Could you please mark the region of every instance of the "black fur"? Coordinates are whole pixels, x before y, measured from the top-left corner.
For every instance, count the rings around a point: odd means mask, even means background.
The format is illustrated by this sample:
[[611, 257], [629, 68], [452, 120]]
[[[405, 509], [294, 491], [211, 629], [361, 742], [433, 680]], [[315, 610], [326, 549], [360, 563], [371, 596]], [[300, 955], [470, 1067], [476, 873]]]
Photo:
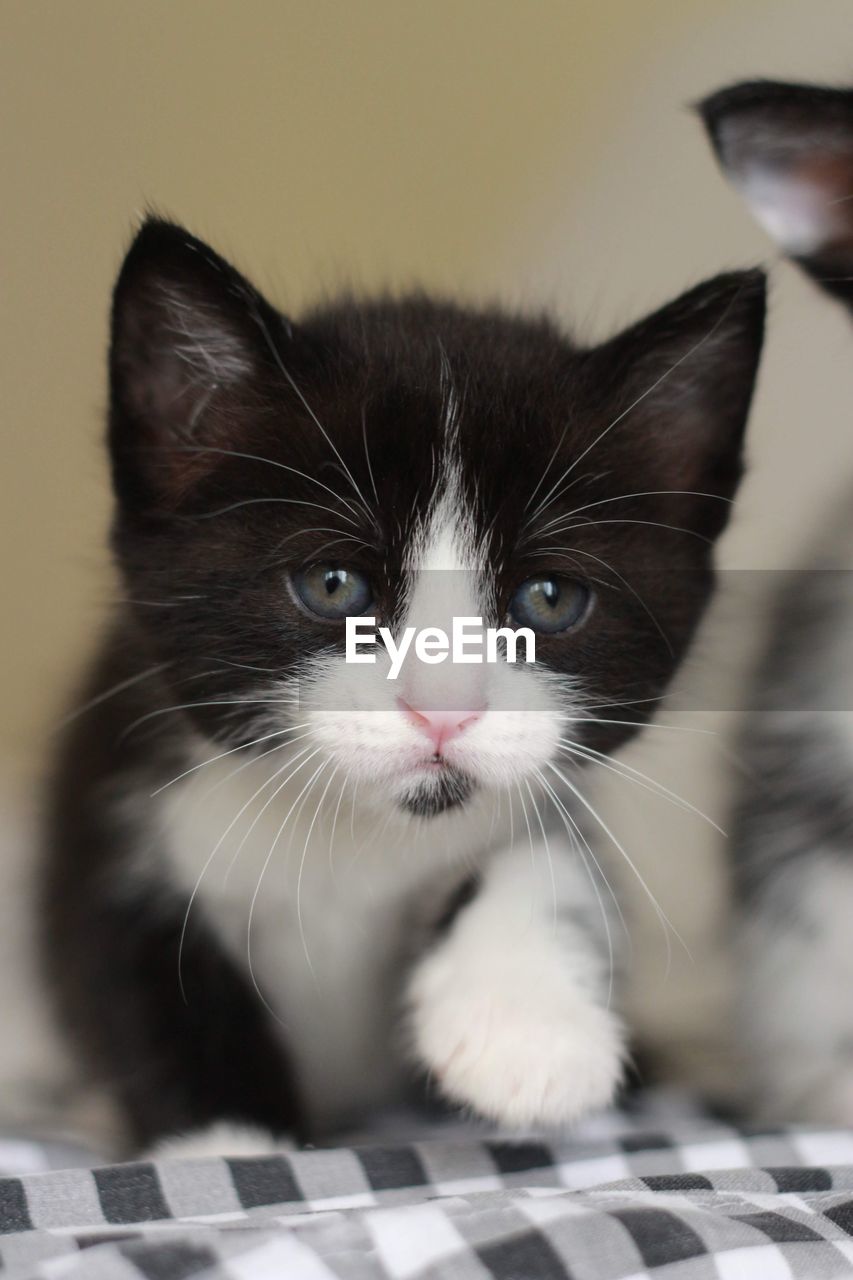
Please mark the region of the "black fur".
[[[106, 700], [95, 715], [82, 715], [67, 737], [57, 765], [47, 836], [49, 855], [43, 892], [42, 957], [62, 1023], [80, 1049], [87, 1079], [113, 1094], [125, 1115], [129, 1150], [145, 1147], [163, 1135], [225, 1119], [261, 1125], [274, 1132], [300, 1132], [300, 1112], [289, 1064], [260, 1002], [208, 927], [195, 916], [185, 938], [179, 982], [178, 958], [186, 901], [133, 872], [131, 859], [148, 855], [144, 823], [122, 812], [123, 801], [148, 795], [160, 768], [176, 757], [165, 726], [138, 738], [121, 736], [129, 721], [151, 707], [157, 692], [129, 690], [120, 699]], [[145, 656], [132, 631], [115, 629], [107, 645], [107, 656], [89, 690], [112, 686], [129, 669], [144, 670]]]

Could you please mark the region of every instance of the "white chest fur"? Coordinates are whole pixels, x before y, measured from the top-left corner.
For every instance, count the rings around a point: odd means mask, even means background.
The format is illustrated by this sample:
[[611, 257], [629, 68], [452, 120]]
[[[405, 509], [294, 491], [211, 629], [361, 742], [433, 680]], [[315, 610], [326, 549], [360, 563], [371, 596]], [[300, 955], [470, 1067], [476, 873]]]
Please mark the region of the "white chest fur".
[[192, 899], [191, 912], [201, 912], [245, 972], [281, 1028], [310, 1114], [318, 1125], [340, 1125], [359, 1112], [393, 1098], [400, 1079], [399, 993], [402, 974], [421, 927], [437, 914], [478, 848], [473, 833], [488, 830], [482, 807], [421, 822], [396, 814], [365, 812], [353, 796], [321, 774], [300, 798], [313, 773], [310, 764], [277, 794], [268, 762], [260, 759], [236, 773], [233, 758], [206, 765], [158, 796], [170, 876]]

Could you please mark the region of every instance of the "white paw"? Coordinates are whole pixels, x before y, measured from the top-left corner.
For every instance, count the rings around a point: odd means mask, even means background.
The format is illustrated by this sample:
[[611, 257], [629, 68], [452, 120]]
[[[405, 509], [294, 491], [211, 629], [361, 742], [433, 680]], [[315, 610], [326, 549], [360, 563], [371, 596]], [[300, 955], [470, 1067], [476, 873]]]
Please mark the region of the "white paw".
[[219, 1122], [206, 1128], [191, 1131], [161, 1140], [141, 1156], [146, 1159], [187, 1159], [205, 1157], [242, 1157], [274, 1154], [292, 1148], [287, 1140], [275, 1137], [267, 1131], [252, 1126]]
[[460, 971], [446, 947], [424, 960], [414, 974], [409, 988], [413, 1052], [429, 1068], [443, 1094], [506, 1127], [560, 1127], [610, 1103], [621, 1077], [624, 1050], [622, 1028], [614, 1015], [590, 1002], [566, 977], [546, 970], [535, 985], [508, 967], [475, 973]]

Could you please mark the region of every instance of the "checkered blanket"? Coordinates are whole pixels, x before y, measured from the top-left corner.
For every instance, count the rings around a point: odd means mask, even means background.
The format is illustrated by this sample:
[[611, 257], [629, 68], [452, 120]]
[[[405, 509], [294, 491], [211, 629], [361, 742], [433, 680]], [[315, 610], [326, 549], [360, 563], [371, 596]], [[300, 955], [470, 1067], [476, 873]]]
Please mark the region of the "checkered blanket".
[[671, 1114], [665, 1129], [649, 1113], [603, 1117], [567, 1141], [504, 1140], [459, 1129], [411, 1142], [286, 1152], [271, 1157], [150, 1161], [102, 1167], [50, 1167], [70, 1162], [70, 1150], [0, 1141], [0, 1167], [10, 1173], [0, 1181], [0, 1274], [7, 1280], [41, 1277], [95, 1280], [515, 1280], [812, 1280], [853, 1275], [853, 1130], [738, 1130], [698, 1116]]

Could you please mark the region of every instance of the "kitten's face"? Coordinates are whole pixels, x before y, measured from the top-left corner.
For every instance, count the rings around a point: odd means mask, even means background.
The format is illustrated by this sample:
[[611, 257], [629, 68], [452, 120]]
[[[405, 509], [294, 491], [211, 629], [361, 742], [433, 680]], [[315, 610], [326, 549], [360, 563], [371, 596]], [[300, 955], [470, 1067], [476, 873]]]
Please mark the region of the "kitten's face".
[[[764, 281], [755, 273], [712, 280], [600, 348], [579, 351], [547, 324], [414, 299], [331, 306], [291, 327], [224, 262], [180, 229], [153, 222], [140, 232], [117, 285], [113, 326], [111, 444], [119, 507], [114, 540], [133, 600], [139, 626], [175, 697], [198, 731], [230, 746], [261, 738], [257, 750], [272, 750], [287, 725], [308, 779], [321, 764], [327, 778], [349, 779], [365, 801], [425, 816], [464, 805], [476, 791], [548, 784], [582, 758], [567, 748], [609, 750], [653, 710], [694, 629], [710, 588], [709, 554], [740, 474], [740, 445], [761, 342]], [[454, 617], [481, 617], [485, 626], [528, 626], [536, 631], [536, 662], [439, 663], [408, 658], [394, 681], [383, 650], [371, 666], [345, 661], [345, 616], [372, 615], [398, 638], [405, 627], [452, 629]]]

